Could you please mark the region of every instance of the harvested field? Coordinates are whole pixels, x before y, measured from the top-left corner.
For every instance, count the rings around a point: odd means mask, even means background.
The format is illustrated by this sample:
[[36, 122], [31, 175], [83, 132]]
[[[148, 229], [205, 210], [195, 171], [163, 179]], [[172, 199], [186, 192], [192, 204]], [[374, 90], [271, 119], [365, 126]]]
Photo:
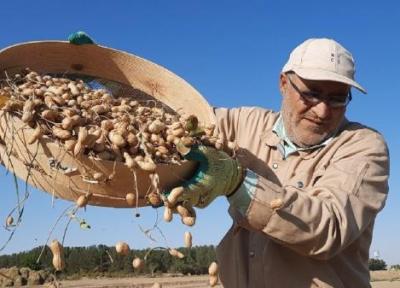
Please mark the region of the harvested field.
[[[170, 288], [174, 287], [181, 288], [205, 288], [209, 287], [208, 282], [208, 278], [207, 274], [202, 276], [190, 276], [168, 277], [157, 277], [153, 278], [147, 277], [123, 278], [79, 279], [81, 280], [70, 280], [61, 282], [63, 288], [75, 288], [79, 287], [102, 288], [116, 288], [120, 287], [143, 288], [151, 288], [154, 282], [161, 283], [163, 288]], [[373, 288], [400, 288], [400, 271], [371, 271], [371, 284]], [[218, 285], [214, 287], [222, 288], [222, 285]]]
[[[168, 277], [158, 277], [152, 278], [146, 277], [124, 278], [119, 278], [91, 279], [82, 279], [78, 280], [62, 281], [62, 287], [65, 288], [89, 287], [92, 288], [116, 288], [120, 287], [145, 288], [152, 288], [153, 283], [157, 282], [161, 284], [163, 288], [170, 288], [174, 287], [181, 288], [204, 288], [209, 287], [208, 282], [208, 275], [204, 275], [202, 276], [190, 276]], [[221, 284], [213, 287], [222, 288]]]
[[393, 270], [391, 271], [372, 271], [371, 274], [371, 283], [373, 288], [400, 288], [400, 270]]

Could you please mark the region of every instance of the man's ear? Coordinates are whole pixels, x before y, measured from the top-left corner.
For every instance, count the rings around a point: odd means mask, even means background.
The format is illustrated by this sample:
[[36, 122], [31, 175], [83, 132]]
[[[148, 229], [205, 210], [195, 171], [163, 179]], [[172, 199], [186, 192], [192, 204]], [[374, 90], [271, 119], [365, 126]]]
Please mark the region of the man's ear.
[[283, 73], [280, 74], [279, 82], [279, 86], [280, 92], [282, 96], [286, 95], [287, 85], [288, 87], [288, 81], [287, 76]]

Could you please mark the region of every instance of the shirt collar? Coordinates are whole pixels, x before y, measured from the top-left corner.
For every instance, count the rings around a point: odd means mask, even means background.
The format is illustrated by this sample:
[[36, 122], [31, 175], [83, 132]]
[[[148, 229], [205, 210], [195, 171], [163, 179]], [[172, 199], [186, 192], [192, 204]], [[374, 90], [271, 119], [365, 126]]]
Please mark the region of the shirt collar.
[[308, 147], [299, 147], [292, 142], [287, 135], [282, 116], [279, 112], [279, 115], [276, 121], [271, 130], [265, 132], [264, 138], [269, 146], [276, 146], [281, 153], [284, 158], [285, 158], [292, 154], [297, 152], [301, 155], [305, 157], [313, 155], [315, 153], [309, 153], [316, 150], [320, 148], [325, 146], [333, 140], [337, 133], [347, 122], [346, 118], [336, 132], [330, 137], [323, 142], [319, 144]]

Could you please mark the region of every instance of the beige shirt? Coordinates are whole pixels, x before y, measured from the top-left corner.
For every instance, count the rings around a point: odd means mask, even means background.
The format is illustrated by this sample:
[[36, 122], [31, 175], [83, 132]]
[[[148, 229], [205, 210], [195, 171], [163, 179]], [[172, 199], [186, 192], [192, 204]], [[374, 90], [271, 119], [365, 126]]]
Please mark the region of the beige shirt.
[[[347, 288], [370, 287], [368, 263], [374, 220], [377, 214], [384, 206], [388, 190], [389, 158], [387, 146], [381, 135], [371, 129], [356, 123], [348, 122], [326, 146], [309, 151], [300, 151], [290, 155], [285, 160], [277, 149], [280, 139], [271, 130], [279, 114], [260, 108], [250, 108], [228, 109], [220, 108], [215, 110], [217, 128], [229, 141], [235, 140], [240, 148], [237, 155], [243, 165], [257, 174], [257, 183], [246, 183], [253, 186], [253, 199], [244, 214], [231, 205], [229, 210], [234, 223], [217, 248], [217, 256], [220, 268], [220, 278], [225, 288], [256, 288], [261, 287], [284, 288], [322, 287]], [[276, 199], [282, 199], [283, 206], [272, 210], [270, 203]]]

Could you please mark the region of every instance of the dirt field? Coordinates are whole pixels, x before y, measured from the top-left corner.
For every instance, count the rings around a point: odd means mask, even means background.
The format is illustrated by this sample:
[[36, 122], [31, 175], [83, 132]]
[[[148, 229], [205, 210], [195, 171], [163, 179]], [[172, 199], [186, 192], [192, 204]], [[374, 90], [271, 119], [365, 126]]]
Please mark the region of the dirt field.
[[372, 271], [371, 274], [371, 278], [372, 282], [371, 283], [373, 288], [400, 288], [400, 271], [398, 270], [396, 271]]
[[[85, 279], [70, 281], [61, 281], [62, 288], [75, 288], [79, 287], [102, 288], [117, 288], [121, 287], [142, 288], [151, 288], [155, 282], [162, 284], [162, 288], [170, 288], [174, 287], [181, 288], [204, 288], [209, 287], [208, 282], [208, 276], [195, 276], [173, 277], [163, 277], [153, 278], [137, 277], [133, 278], [101, 279]], [[213, 287], [222, 288], [221, 284]]]
[[[150, 278], [146, 277], [124, 278], [120, 278], [112, 279], [108, 278], [104, 279], [85, 279], [65, 281], [61, 282], [63, 288], [81, 287], [98, 288], [117, 288], [121, 287], [142, 288], [151, 288], [154, 282], [162, 283], [162, 288], [170, 288], [174, 287], [179, 288], [205, 288], [209, 287], [208, 282], [208, 276], [185, 276], [183, 277], [168, 277]], [[371, 283], [373, 288], [400, 288], [400, 271], [373, 271], [371, 274]], [[214, 287], [222, 288], [221, 284]]]

